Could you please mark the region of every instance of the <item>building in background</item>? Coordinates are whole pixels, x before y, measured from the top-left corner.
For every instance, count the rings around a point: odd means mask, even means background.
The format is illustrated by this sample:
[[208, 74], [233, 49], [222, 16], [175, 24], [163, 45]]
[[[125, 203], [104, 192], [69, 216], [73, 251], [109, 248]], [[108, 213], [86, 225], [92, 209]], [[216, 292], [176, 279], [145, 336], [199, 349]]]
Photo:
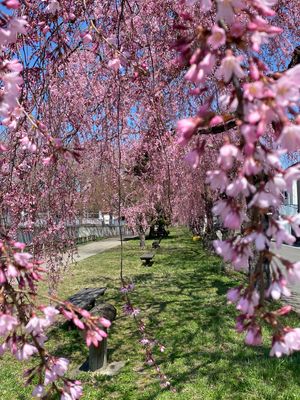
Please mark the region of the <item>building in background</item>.
[[[284, 191], [284, 204], [282, 205], [280, 209], [280, 213], [281, 215], [292, 216], [297, 214], [300, 213], [300, 180], [294, 180], [290, 191]], [[286, 229], [291, 233], [291, 227], [288, 225], [286, 225]], [[299, 243], [300, 239], [300, 238], [297, 238], [297, 243]]]

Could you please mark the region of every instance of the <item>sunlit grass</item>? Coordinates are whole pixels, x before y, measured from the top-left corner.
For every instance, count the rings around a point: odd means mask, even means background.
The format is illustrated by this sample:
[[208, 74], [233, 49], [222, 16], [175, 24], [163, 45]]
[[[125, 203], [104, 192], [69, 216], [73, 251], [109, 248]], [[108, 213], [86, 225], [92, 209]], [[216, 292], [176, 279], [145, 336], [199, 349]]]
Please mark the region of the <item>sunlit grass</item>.
[[[119, 291], [119, 268], [120, 252], [117, 248], [82, 261], [70, 269], [59, 289], [60, 295], [65, 298], [84, 287], [108, 287], [104, 301], [114, 304], [118, 311], [118, 317], [110, 331], [109, 340], [109, 361], [126, 361], [126, 365], [117, 376], [110, 378], [82, 372], [78, 376], [84, 383], [84, 399], [155, 400], [179, 399], [192, 400], [243, 399], [287, 400], [300, 399], [300, 356], [296, 354], [291, 357], [278, 360], [269, 358], [269, 342], [260, 348], [247, 348], [243, 343], [243, 337], [234, 332], [235, 309], [226, 304], [225, 294], [228, 289], [240, 282], [241, 276], [234, 273], [225, 273], [218, 258], [210, 255], [201, 248], [201, 243], [192, 241], [189, 232], [182, 230], [172, 230], [170, 238], [163, 240], [152, 267], [141, 266], [138, 241], [125, 241], [124, 262], [125, 274], [135, 282], [136, 289], [132, 296], [133, 303], [141, 310], [141, 316], [146, 322], [148, 331], [166, 346], [165, 353], [155, 352], [156, 360], [171, 382], [177, 393], [161, 389], [154, 370], [144, 364], [144, 353], [139, 344], [139, 336], [134, 321], [122, 314], [122, 301]], [[71, 370], [84, 363], [88, 352], [79, 334], [60, 325], [51, 332], [49, 344], [55, 354], [70, 358], [72, 363]], [[30, 399], [31, 388], [24, 389], [22, 385], [21, 372], [24, 367], [8, 356], [0, 364], [1, 400]], [[299, 317], [293, 313], [289, 322], [293, 326], [300, 325]], [[151, 241], [146, 244], [150, 250]]]

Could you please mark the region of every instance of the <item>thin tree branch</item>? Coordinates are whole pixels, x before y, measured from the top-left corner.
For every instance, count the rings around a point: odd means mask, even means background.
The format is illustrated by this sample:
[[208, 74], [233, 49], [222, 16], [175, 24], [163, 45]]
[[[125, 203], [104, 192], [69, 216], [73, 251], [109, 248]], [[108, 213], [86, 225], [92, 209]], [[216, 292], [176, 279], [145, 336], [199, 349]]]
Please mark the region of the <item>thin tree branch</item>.
[[[231, 129], [233, 129], [237, 127], [237, 119], [233, 118], [221, 124], [216, 125], [212, 127], [206, 127], [202, 128], [202, 127], [197, 130], [196, 134], [199, 135], [217, 134], [225, 132]], [[291, 68], [296, 66], [296, 65], [300, 64], [300, 46], [299, 46], [294, 49], [294, 50], [291, 61], [289, 64], [287, 69], [279, 73], [282, 74]], [[238, 97], [241, 99], [243, 95], [242, 90], [238, 84], [238, 81], [236, 77], [233, 82], [234, 86], [238, 89], [237, 94], [238, 92]], [[237, 116], [241, 115], [242, 110], [238, 108], [237, 112]], [[275, 73], [271, 75], [268, 77], [272, 77], [276, 78], [277, 77], [273, 75], [279, 74]]]

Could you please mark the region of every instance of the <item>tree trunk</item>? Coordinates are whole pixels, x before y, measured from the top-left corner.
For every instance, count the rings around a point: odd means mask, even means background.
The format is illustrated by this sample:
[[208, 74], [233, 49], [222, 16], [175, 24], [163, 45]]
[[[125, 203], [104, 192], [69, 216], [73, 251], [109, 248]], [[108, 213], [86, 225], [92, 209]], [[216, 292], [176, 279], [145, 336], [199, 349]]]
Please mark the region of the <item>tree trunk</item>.
[[145, 249], [145, 233], [139, 233], [140, 245], [140, 249]]

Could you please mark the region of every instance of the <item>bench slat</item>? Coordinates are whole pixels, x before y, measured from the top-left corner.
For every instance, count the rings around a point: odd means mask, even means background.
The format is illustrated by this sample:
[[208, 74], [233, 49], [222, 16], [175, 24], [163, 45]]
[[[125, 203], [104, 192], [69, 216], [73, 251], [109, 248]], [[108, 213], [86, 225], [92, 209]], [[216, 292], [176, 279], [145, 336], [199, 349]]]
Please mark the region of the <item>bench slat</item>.
[[154, 254], [148, 253], [150, 254], [145, 254], [141, 256], [140, 255], [140, 259], [143, 259], [141, 260], [146, 259], [144, 260], [148, 259], [152, 259], [154, 256]]
[[68, 299], [69, 302], [76, 306], [84, 309], [89, 310], [95, 306], [96, 299], [104, 294], [106, 290], [106, 288], [85, 288], [76, 293], [70, 297]]

